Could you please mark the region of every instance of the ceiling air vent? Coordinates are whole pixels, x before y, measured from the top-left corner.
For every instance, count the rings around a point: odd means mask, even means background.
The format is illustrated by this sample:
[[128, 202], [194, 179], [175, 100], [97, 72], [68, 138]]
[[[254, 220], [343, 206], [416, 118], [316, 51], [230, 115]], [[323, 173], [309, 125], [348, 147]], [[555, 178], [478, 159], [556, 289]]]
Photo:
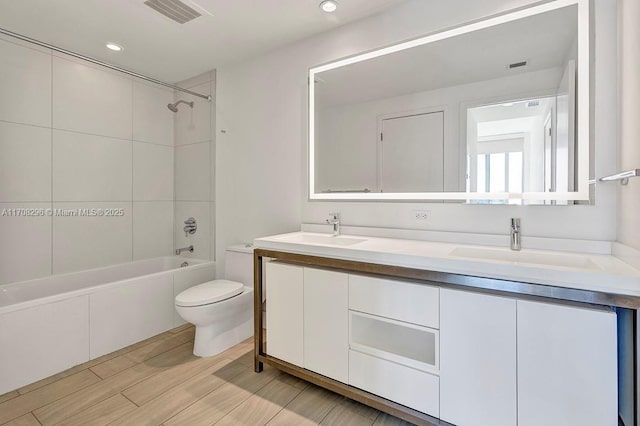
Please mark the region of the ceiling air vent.
[[525, 60], [517, 62], [513, 63], [512, 63], [507, 66], [508, 69], [513, 69], [523, 67], [527, 65], [527, 61]]
[[144, 2], [144, 4], [165, 16], [181, 24], [188, 22], [202, 15], [201, 14], [189, 6], [178, 0], [148, 0]]

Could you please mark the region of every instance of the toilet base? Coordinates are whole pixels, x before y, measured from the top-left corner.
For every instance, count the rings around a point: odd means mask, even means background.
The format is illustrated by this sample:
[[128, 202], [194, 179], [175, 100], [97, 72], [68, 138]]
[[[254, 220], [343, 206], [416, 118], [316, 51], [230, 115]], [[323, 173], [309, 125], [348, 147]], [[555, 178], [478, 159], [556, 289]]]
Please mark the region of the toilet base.
[[253, 321], [250, 319], [235, 327], [220, 333], [220, 324], [214, 324], [206, 326], [196, 326], [193, 352], [195, 356], [204, 357], [209, 357], [214, 356], [249, 338], [253, 335]]

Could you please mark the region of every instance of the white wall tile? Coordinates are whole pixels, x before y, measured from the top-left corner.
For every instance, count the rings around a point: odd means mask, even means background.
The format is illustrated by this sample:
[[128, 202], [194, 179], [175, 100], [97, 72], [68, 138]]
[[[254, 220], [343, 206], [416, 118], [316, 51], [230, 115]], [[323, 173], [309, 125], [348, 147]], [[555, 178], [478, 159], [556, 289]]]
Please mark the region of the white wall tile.
[[[188, 101], [194, 101], [194, 107], [190, 109], [187, 105], [181, 104], [177, 113], [175, 113], [176, 118], [175, 123], [175, 145], [189, 144], [207, 141], [211, 139], [211, 111], [212, 103], [202, 98], [196, 97], [180, 92], [175, 92], [175, 100], [181, 99]], [[195, 92], [207, 95], [211, 93], [211, 83], [206, 83], [189, 89]]]
[[210, 82], [215, 74], [215, 70], [211, 71], [208, 71], [177, 83], [176, 85], [183, 88], [187, 89], [191, 89], [197, 86], [199, 86]]
[[174, 148], [170, 147], [133, 141], [133, 199], [138, 201], [145, 200], [173, 200], [174, 184]]
[[2, 66], [0, 66], [0, 120], [44, 126], [51, 126], [51, 55], [13, 43], [0, 40], [0, 58], [2, 58]]
[[176, 178], [175, 176], [175, 192], [176, 200], [202, 201], [209, 200], [210, 194], [210, 167], [209, 163], [210, 159], [210, 143], [206, 142], [180, 146], [175, 147]]
[[156, 257], [173, 255], [173, 249], [174, 233], [173, 228], [174, 220], [174, 205], [173, 201], [153, 201], [149, 202], [133, 202], [133, 260]]
[[[174, 230], [175, 228], [175, 242], [176, 248], [186, 247], [193, 244], [194, 246], [194, 253], [183, 252], [182, 256], [191, 257], [201, 259], [210, 259], [210, 234], [211, 230], [210, 223], [210, 202], [184, 202], [176, 201], [175, 205], [176, 210]], [[190, 217], [196, 218], [197, 228], [196, 234], [185, 236], [183, 229], [185, 220]]]
[[133, 81], [133, 140], [173, 146], [174, 130], [174, 113], [167, 108], [168, 104], [174, 102], [173, 97], [173, 91], [136, 80]]
[[89, 309], [88, 296], [82, 296], [0, 315], [0, 340], [2, 347], [0, 354], [0, 394], [4, 393], [44, 378], [89, 360]]
[[70, 60], [54, 57], [53, 62], [53, 128], [76, 131], [99, 135], [128, 139], [132, 138], [132, 78], [113, 74]]
[[0, 201], [51, 201], [51, 130], [46, 128], [4, 122], [0, 122]]
[[131, 200], [132, 194], [132, 142], [124, 140], [64, 131], [54, 130], [53, 137], [53, 201], [118, 201]]
[[102, 203], [92, 202], [94, 203], [53, 203], [54, 209], [60, 209], [73, 210], [81, 208], [96, 209], [124, 209], [124, 216], [97, 216], [89, 217], [53, 216], [53, 270], [55, 274], [88, 269], [125, 262], [132, 260], [132, 224], [131, 203], [118, 203], [114, 202]]
[[51, 273], [51, 217], [45, 215], [17, 216], [12, 216], [8, 209], [46, 209], [52, 206], [48, 203], [0, 203], [0, 284], [26, 280], [46, 276]]

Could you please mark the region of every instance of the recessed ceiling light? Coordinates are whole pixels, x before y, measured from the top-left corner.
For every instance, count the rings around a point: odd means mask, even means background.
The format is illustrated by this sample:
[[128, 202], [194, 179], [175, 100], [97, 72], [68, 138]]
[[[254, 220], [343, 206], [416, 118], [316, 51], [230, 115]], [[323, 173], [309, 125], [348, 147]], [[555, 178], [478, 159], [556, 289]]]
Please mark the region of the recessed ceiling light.
[[334, 12], [337, 8], [337, 4], [335, 1], [331, 0], [325, 0], [320, 3], [320, 8], [325, 12], [329, 13]]
[[123, 50], [123, 47], [117, 44], [109, 42], [109, 43], [106, 44], [106, 47], [111, 50], [114, 51], [118, 52]]

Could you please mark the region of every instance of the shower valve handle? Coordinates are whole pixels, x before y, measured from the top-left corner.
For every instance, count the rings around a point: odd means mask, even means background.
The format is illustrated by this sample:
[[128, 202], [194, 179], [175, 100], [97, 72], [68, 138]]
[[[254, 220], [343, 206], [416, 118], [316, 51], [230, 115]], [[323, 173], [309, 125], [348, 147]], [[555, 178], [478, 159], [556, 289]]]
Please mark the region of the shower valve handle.
[[185, 226], [184, 227], [185, 237], [188, 237], [188, 235], [192, 235], [196, 233], [197, 228], [197, 224], [195, 218], [191, 217], [188, 218], [188, 219], [184, 221]]

